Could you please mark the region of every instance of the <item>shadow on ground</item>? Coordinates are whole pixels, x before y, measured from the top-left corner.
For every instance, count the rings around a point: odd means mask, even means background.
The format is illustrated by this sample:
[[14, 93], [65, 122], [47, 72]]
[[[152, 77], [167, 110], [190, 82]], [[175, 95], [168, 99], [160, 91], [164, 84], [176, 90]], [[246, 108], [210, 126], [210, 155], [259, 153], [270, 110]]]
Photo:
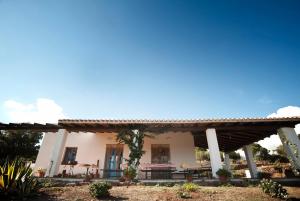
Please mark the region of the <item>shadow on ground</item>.
[[[49, 195], [45, 193], [41, 193], [39, 196], [35, 197], [36, 198], [31, 201], [60, 201], [61, 199], [54, 195]], [[111, 196], [109, 197], [99, 199], [101, 198], [98, 199], [99, 200], [112, 201], [119, 201], [128, 200], [128, 198], [121, 197], [117, 197]], [[86, 199], [77, 198], [76, 201], [83, 201]], [[96, 197], [95, 199], [96, 201], [97, 199]]]

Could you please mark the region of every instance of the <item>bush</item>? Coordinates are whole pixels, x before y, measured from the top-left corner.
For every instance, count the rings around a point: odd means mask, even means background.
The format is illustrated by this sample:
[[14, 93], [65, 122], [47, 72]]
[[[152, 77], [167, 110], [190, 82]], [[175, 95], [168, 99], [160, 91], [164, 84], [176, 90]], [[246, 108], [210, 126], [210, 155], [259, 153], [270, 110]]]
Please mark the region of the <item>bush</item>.
[[197, 184], [193, 183], [186, 183], [182, 185], [182, 189], [185, 191], [190, 192], [194, 192], [198, 190], [199, 186]]
[[65, 186], [65, 183], [60, 181], [56, 181], [52, 179], [44, 179], [40, 181], [40, 186], [44, 188], [55, 187], [61, 187]]
[[227, 170], [223, 168], [221, 169], [220, 169], [215, 173], [220, 177], [230, 178], [231, 176], [231, 172], [230, 172]]
[[165, 183], [158, 183], [154, 186], [159, 187], [174, 187], [175, 185], [175, 183], [167, 182]]
[[178, 191], [177, 194], [180, 198], [185, 199], [189, 199], [193, 197], [187, 192], [182, 191]]
[[235, 161], [242, 159], [241, 158], [240, 154], [234, 151], [229, 153], [229, 158]]
[[235, 178], [241, 178], [246, 176], [245, 171], [243, 170], [236, 170], [234, 171], [233, 169], [232, 177]]
[[257, 178], [260, 179], [270, 179], [271, 177], [271, 173], [265, 172], [257, 172]]
[[112, 187], [113, 186], [109, 183], [105, 182], [95, 182], [97, 183], [90, 184], [89, 189], [89, 191], [92, 197], [99, 198], [109, 197], [110, 195], [109, 191]]
[[130, 167], [125, 168], [123, 173], [125, 178], [131, 181], [132, 180], [136, 177], [137, 173], [136, 174], [136, 169], [133, 169], [135, 168], [128, 166]]
[[39, 186], [37, 179], [32, 176], [33, 172], [31, 168], [30, 169], [30, 164], [26, 165], [24, 162], [19, 159], [15, 159], [15, 160], [11, 162], [7, 159], [2, 167], [0, 164], [0, 197], [4, 199], [13, 200], [21, 200], [33, 195], [36, 194], [37, 190], [38, 190]]
[[260, 187], [261, 187], [264, 193], [268, 194], [272, 197], [274, 197], [282, 199], [286, 199], [288, 195], [287, 190], [282, 187], [282, 185], [276, 182], [271, 180], [272, 179], [262, 179], [260, 183]]

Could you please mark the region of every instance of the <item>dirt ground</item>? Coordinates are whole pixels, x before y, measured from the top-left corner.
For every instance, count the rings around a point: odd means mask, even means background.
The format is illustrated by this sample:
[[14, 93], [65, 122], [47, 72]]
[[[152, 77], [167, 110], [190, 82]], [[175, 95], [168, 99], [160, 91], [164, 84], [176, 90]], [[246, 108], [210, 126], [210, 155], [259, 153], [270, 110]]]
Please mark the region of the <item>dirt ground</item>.
[[[200, 187], [198, 191], [191, 193], [192, 198], [187, 199], [191, 201], [197, 200], [206, 201], [210, 200], [219, 201], [233, 201], [231, 200], [240, 201], [267, 201], [278, 200], [271, 198], [265, 194], [257, 187]], [[101, 200], [113, 200], [146, 201], [174, 201], [185, 200], [180, 198], [176, 194], [178, 187], [166, 187], [144, 186], [129, 186], [128, 188], [124, 186], [114, 186], [110, 191], [112, 197]], [[67, 187], [57, 187], [45, 188], [41, 190], [41, 195], [35, 200], [38, 201], [44, 200], [53, 201], [94, 201], [98, 200], [89, 195], [88, 185], [83, 186]], [[287, 187], [288, 192], [290, 197], [297, 197], [300, 201], [300, 188], [291, 187]]]

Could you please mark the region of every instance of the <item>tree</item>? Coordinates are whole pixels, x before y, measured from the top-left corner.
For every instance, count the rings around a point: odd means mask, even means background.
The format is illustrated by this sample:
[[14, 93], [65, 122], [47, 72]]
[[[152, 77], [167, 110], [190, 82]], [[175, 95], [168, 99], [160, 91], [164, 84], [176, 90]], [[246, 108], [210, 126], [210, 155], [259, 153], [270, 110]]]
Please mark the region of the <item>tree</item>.
[[261, 148], [262, 148], [261, 145], [260, 145], [256, 143], [255, 143], [251, 145], [252, 151], [254, 157], [259, 153]]
[[140, 160], [145, 151], [143, 151], [143, 147], [145, 134], [144, 135], [143, 129], [124, 129], [119, 132], [117, 136], [117, 141], [118, 139], [119, 143], [123, 143], [127, 144], [130, 151], [129, 158], [130, 159], [126, 159], [128, 163], [128, 166], [133, 168], [136, 169], [140, 163]]
[[17, 157], [22, 158], [26, 160], [35, 161], [37, 155], [40, 147], [39, 143], [42, 138], [42, 133], [40, 132], [27, 131], [29, 130], [25, 131], [0, 131], [0, 163], [1, 163], [7, 158], [12, 160], [13, 159]]
[[286, 154], [284, 150], [283, 145], [279, 145], [276, 149], [275, 151], [276, 151], [278, 155], [286, 157]]
[[256, 158], [261, 161], [270, 161], [271, 159], [271, 155], [269, 154], [269, 150], [265, 149], [267, 148], [261, 147], [258, 154], [257, 154]]
[[240, 154], [234, 151], [229, 153], [229, 158], [235, 161], [242, 159], [241, 158]]
[[203, 148], [197, 147], [195, 148], [196, 160], [199, 161], [209, 161], [210, 159], [210, 157], [208, 151], [205, 149]]

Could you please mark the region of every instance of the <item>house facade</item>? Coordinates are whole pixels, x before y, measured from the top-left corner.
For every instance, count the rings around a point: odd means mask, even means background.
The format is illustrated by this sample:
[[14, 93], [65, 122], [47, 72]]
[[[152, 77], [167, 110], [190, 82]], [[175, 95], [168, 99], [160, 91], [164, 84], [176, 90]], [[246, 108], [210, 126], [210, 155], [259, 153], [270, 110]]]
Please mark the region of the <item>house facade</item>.
[[[129, 154], [129, 150], [127, 145], [118, 143], [116, 139], [117, 133], [107, 133], [77, 132], [79, 133], [69, 132], [67, 136], [60, 160], [61, 162], [58, 166], [58, 170], [52, 175], [57, 175], [65, 170], [67, 174], [70, 174], [70, 165], [67, 163], [75, 161], [78, 163], [71, 169], [72, 174], [81, 174], [86, 172], [86, 168], [79, 164], [88, 164], [98, 166], [88, 171], [95, 173], [97, 167], [100, 178], [111, 178], [119, 175], [118, 172], [114, 172], [113, 170], [121, 170], [123, 164], [125, 164]], [[144, 149], [145, 153], [140, 160], [141, 167], [151, 164], [172, 164], [172, 167], [178, 170], [182, 170], [184, 164], [192, 166], [196, 166], [194, 139], [191, 133], [185, 132], [168, 132], [157, 135], [151, 135], [151, 137], [145, 137], [144, 142]], [[50, 132], [45, 134], [35, 165], [35, 169], [39, 168], [48, 169], [51, 158], [51, 154], [55, 145], [57, 134], [56, 132]], [[105, 170], [110, 172], [105, 173]]]
[[[144, 145], [143, 149], [145, 152], [140, 161], [139, 173], [144, 173], [138, 176], [142, 179], [146, 177], [149, 169], [151, 178], [159, 179], [162, 176], [168, 175], [168, 179], [174, 178], [169, 172], [174, 173], [189, 169], [204, 169], [203, 164], [196, 163], [195, 152], [195, 147], [208, 149], [210, 157], [209, 167], [204, 167], [210, 171], [213, 177], [217, 177], [216, 172], [223, 167], [230, 170], [229, 152], [237, 150], [242, 148], [244, 150], [251, 177], [255, 178], [257, 175], [256, 165], [254, 161], [250, 145], [274, 134], [278, 134], [283, 144], [284, 149], [293, 166], [300, 171], [300, 142], [294, 129], [296, 125], [300, 123], [300, 117], [292, 117], [288, 118], [253, 118], [231, 119], [211, 119], [189, 120], [87, 120], [69, 119], [59, 120], [57, 124], [31, 124], [25, 123], [13, 124], [15, 123], [6, 124], [0, 123], [0, 130], [28, 130], [43, 131], [45, 134], [36, 160], [35, 169], [42, 168], [46, 170], [46, 176], [51, 177], [57, 176], [61, 174], [92, 174], [99, 178], [116, 178], [120, 177], [129, 155], [129, 150], [127, 145], [118, 143], [116, 139], [117, 134], [124, 129], [141, 130], [149, 136], [144, 138]], [[224, 161], [221, 160], [221, 150], [224, 154]], [[167, 174], [161, 174], [160, 171], [167, 171]]]

